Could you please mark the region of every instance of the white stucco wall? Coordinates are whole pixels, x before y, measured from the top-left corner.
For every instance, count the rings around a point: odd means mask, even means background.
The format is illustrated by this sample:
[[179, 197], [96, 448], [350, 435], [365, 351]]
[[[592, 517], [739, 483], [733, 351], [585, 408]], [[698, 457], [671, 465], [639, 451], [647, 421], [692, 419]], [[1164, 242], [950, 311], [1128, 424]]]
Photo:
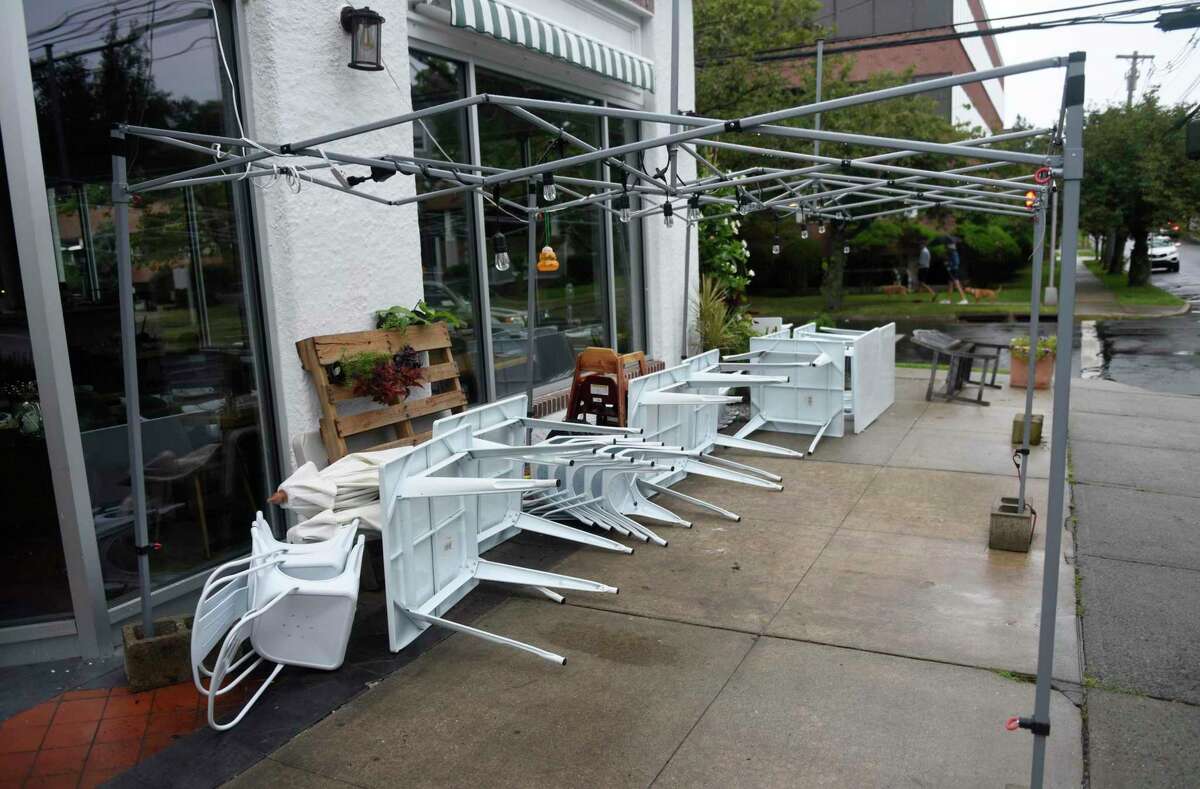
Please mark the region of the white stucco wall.
[[[294, 342], [313, 335], [372, 328], [371, 312], [393, 304], [412, 305], [422, 294], [416, 205], [389, 207], [310, 185], [293, 195], [282, 182], [273, 187], [256, 193], [259, 242], [279, 425], [283, 440], [317, 427], [320, 407], [295, 351]], [[384, 16], [383, 43], [384, 58], [401, 89], [397, 89], [386, 72], [363, 72], [347, 68], [351, 40], [339, 25], [339, 4], [321, 0], [258, 0], [240, 4], [244, 83], [247, 95], [247, 132], [257, 140], [285, 143], [410, 111], [405, 4], [402, 0], [376, 0], [370, 5]], [[330, 148], [359, 155], [410, 154], [412, 147], [411, 127], [405, 125], [330, 144]], [[413, 193], [413, 179], [399, 175], [382, 184], [364, 184], [358, 189], [392, 197]], [[284, 468], [291, 466], [291, 450], [285, 450]], [[365, 168], [350, 168], [346, 171], [363, 175]]]
[[[654, 16], [637, 14], [605, 0], [537, 0], [524, 6], [563, 24], [652, 58], [656, 68], [656, 92], [641, 92], [527, 50], [454, 29], [438, 19], [413, 14], [404, 0], [375, 0], [370, 5], [387, 19], [383, 27], [383, 55], [400, 89], [385, 74], [347, 69], [349, 37], [338, 25], [338, 4], [321, 0], [254, 0], [237, 4], [247, 133], [258, 141], [282, 143], [403, 113], [411, 109], [407, 54], [411, 24], [417, 45], [430, 44], [517, 75], [541, 74], [543, 79], [590, 95], [657, 112], [670, 112], [671, 1], [661, 0]], [[268, 335], [285, 471], [292, 466], [290, 436], [317, 428], [319, 406], [293, 347], [297, 340], [313, 335], [370, 328], [372, 311], [393, 304], [412, 305], [423, 293], [416, 206], [387, 207], [309, 185], [297, 196], [282, 184], [254, 193]], [[644, 220], [645, 306], [649, 355], [672, 362], [679, 358], [682, 346], [684, 227], [681, 211], [674, 228], [669, 231], [658, 216]], [[359, 154], [412, 153], [411, 128], [405, 125], [330, 145], [332, 149]], [[694, 108], [691, 0], [682, 0], [680, 108]], [[400, 174], [383, 184], [364, 184], [358, 189], [392, 197], [412, 194], [413, 180]], [[688, 300], [697, 290], [697, 250], [693, 236]], [[680, 153], [680, 172], [686, 179], [695, 175], [694, 162]], [[660, 149], [647, 156], [647, 167], [661, 167], [666, 153]], [[643, 138], [667, 132], [667, 127], [649, 124], [642, 129]]]
[[[698, 250], [694, 231], [690, 240], [688, 292], [683, 291], [686, 227], [679, 209], [674, 228], [668, 230], [659, 216], [644, 219], [644, 263], [646, 290], [646, 319], [650, 356], [672, 363], [682, 357], [682, 324], [684, 304], [689, 304], [690, 323], [694, 325], [694, 302], [698, 288]], [[645, 32], [655, 60], [657, 85], [655, 93], [646, 95], [646, 110], [665, 113], [671, 111], [671, 1], [661, 0], [657, 5], [655, 17], [647, 22]], [[680, 0], [681, 28], [679, 110], [694, 110], [694, 69], [691, 0]], [[681, 150], [677, 159], [680, 175], [686, 179], [693, 179], [696, 173], [695, 161]], [[666, 153], [660, 147], [646, 156], [647, 169], [661, 167], [666, 161]], [[642, 139], [669, 133], [667, 125], [643, 124]]]

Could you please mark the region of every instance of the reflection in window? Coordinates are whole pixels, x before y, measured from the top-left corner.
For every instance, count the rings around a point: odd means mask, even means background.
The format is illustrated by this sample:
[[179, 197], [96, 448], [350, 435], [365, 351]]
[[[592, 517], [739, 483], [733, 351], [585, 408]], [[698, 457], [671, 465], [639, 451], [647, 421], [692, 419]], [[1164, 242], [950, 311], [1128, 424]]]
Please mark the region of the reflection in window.
[[3, 151], [0, 151], [0, 499], [4, 508], [0, 521], [3, 525], [4, 550], [0, 554], [0, 627], [70, 616], [72, 609], [44, 430], [22, 288]]
[[[463, 325], [452, 329], [452, 350], [460, 369], [460, 378], [472, 403], [484, 400], [483, 372], [480, 353], [475, 245], [473, 227], [473, 201], [465, 191], [424, 201], [418, 204], [424, 295], [425, 301], [436, 309], [450, 311], [458, 316]], [[410, 50], [410, 80], [414, 110], [458, 99], [466, 95], [465, 67], [462, 63]], [[413, 124], [414, 155], [425, 159], [466, 163], [470, 157], [466, 109], [450, 113], [441, 113]], [[418, 175], [415, 179], [417, 192], [422, 193], [450, 187], [457, 184]]]
[[[536, 222], [536, 247], [553, 246], [560, 264], [558, 271], [537, 273], [537, 309], [535, 326], [534, 383], [540, 385], [560, 380], [572, 374], [576, 354], [587, 346], [609, 346], [603, 209], [594, 204], [550, 213]], [[527, 330], [528, 227], [523, 216], [502, 211], [489, 204], [485, 218], [487, 239], [499, 232], [505, 235], [513, 264], [509, 271], [501, 272], [489, 267], [491, 316], [498, 396], [523, 390], [527, 383]], [[534, 126], [496, 105], [484, 104], [479, 109], [481, 163], [486, 166], [514, 168], [579, 153], [559, 146], [555, 136]], [[477, 92], [581, 103], [590, 101], [482, 69], [476, 69]], [[592, 145], [601, 146], [601, 128], [599, 116], [539, 111], [539, 115]], [[563, 177], [601, 178], [601, 164], [595, 162], [558, 172], [559, 203], [572, 199], [570, 183], [563, 183]], [[502, 196], [525, 205], [526, 185], [512, 182], [501, 190]]]
[[[116, 121], [221, 134], [233, 132], [227, 84], [219, 64], [208, 0], [179, 0], [166, 5], [88, 0], [24, 0], [44, 168], [51, 205], [57, 268], [102, 570], [109, 601], [119, 601], [136, 589], [115, 265], [109, 130]], [[244, 185], [221, 183], [144, 193], [133, 200], [130, 212], [139, 377], [150, 536], [164, 547], [150, 558], [155, 585], [162, 585], [246, 550], [248, 525], [265, 494], [262, 426], [259, 419], [255, 353], [250, 341], [246, 272]], [[211, 161], [210, 155], [134, 140], [128, 154], [129, 178], [134, 182]], [[225, 4], [220, 2], [222, 33], [233, 28]]]

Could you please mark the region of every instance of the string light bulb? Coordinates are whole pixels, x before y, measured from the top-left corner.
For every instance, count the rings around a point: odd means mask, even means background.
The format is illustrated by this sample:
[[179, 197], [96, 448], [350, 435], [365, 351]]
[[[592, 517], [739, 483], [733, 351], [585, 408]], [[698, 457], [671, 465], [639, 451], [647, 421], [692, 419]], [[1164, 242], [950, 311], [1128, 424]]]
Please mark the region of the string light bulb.
[[689, 198], [687, 206], [687, 212], [686, 216], [688, 221], [693, 222], [697, 222], [701, 218], [700, 201], [699, 194], [694, 194]]
[[664, 223], [665, 227], [670, 228], [674, 226], [674, 212], [672, 204], [669, 202], [664, 202], [662, 211], [664, 218]]
[[818, 226], [817, 231], [818, 229], [818, 234], [823, 234], [826, 232], [826, 228], [824, 222], [822, 221]]
[[779, 256], [781, 252], [781, 245], [780, 238], [777, 233], [773, 238], [773, 242], [771, 248], [771, 252], [773, 256]]
[[631, 218], [631, 213], [628, 194], [625, 190], [614, 200], [614, 204], [618, 212], [618, 218], [623, 223], [628, 223]]
[[557, 190], [553, 174], [549, 172], [543, 174], [542, 181], [542, 192], [543, 200], [547, 203], [555, 202], [557, 198]]
[[508, 271], [511, 266], [511, 262], [507, 246], [506, 239], [502, 232], [497, 232], [492, 236], [494, 251], [494, 268], [500, 272]]

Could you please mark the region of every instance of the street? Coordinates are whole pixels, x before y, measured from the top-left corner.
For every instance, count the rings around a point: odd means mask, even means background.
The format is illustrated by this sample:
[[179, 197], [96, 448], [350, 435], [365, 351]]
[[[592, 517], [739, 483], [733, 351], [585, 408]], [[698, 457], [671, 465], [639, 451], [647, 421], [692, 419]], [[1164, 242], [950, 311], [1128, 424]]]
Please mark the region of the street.
[[1148, 319], [1085, 321], [1079, 326], [1084, 344], [1080, 366], [1083, 377], [1109, 380], [1161, 393], [1200, 395], [1200, 259], [1200, 244], [1184, 242], [1180, 249], [1181, 268], [1178, 273], [1154, 272], [1151, 283], [1193, 303], [1193, 311], [1184, 315]]

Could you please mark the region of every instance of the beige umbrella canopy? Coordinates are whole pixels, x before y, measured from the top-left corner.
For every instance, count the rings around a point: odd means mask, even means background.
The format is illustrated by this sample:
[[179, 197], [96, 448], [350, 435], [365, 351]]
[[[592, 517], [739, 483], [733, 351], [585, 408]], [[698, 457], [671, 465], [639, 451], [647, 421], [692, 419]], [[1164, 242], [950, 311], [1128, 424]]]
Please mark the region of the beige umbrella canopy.
[[360, 519], [360, 527], [375, 530], [381, 529], [379, 499], [379, 470], [384, 463], [410, 452], [409, 446], [392, 449], [352, 453], [319, 470], [313, 462], [306, 463], [284, 481], [267, 501], [297, 514], [302, 521], [288, 531], [288, 538], [291, 542], [328, 539], [339, 525]]

